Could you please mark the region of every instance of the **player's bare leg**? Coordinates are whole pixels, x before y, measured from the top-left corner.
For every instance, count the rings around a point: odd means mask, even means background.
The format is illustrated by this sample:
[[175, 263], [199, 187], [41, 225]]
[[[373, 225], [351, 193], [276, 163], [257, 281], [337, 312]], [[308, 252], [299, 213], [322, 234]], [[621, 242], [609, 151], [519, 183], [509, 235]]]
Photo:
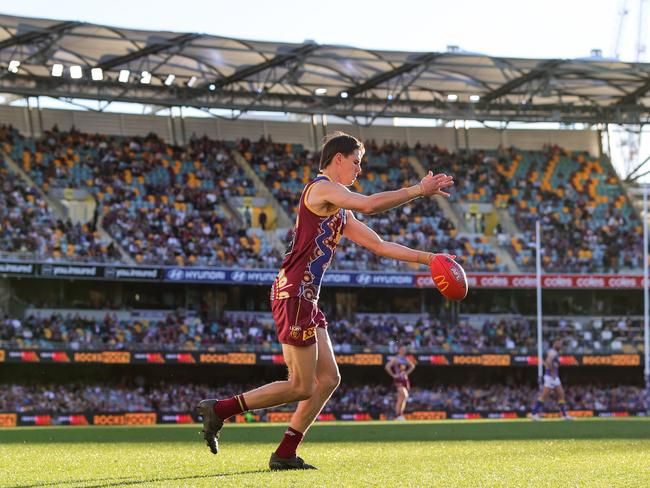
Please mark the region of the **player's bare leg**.
[[304, 400], [312, 397], [315, 391], [315, 382], [319, 353], [317, 343], [309, 346], [294, 346], [282, 344], [283, 354], [289, 372], [287, 381], [277, 381], [244, 393], [247, 405], [250, 410], [269, 408], [287, 403]]
[[404, 387], [397, 387], [397, 397], [395, 409], [396, 415], [396, 420], [405, 420], [403, 415], [404, 413], [408, 397], [408, 390]]
[[317, 337], [318, 355], [315, 378], [316, 378], [314, 391], [310, 398], [300, 402], [290, 422], [290, 427], [304, 433], [308, 430], [322, 410], [324, 406], [327, 402], [340, 383], [340, 376], [332, 346], [327, 330], [323, 328], [316, 328]]
[[535, 404], [530, 416], [532, 420], [541, 420], [539, 413], [543, 407], [544, 403], [550, 394], [551, 393], [551, 389], [547, 387], [544, 387], [542, 392]]
[[277, 450], [273, 453], [269, 464], [271, 469], [275, 470], [282, 469], [310, 469], [314, 467], [304, 464], [301, 458], [296, 456], [296, 450], [306, 432], [316, 419], [331, 396], [340, 383], [340, 375], [329, 336], [325, 328], [316, 328], [318, 353], [315, 377], [315, 387], [310, 398], [300, 401], [282, 441]]
[[207, 444], [213, 454], [217, 454], [219, 433], [225, 420], [236, 414], [249, 410], [267, 408], [310, 398], [315, 389], [315, 380], [318, 351], [316, 344], [303, 347], [294, 346], [283, 344], [283, 355], [289, 371], [288, 380], [271, 383], [250, 391], [225, 400], [210, 399], [202, 400], [197, 407], [197, 411], [203, 419], [203, 434]]
[[575, 418], [568, 414], [567, 410], [567, 406], [565, 397], [565, 393], [562, 386], [557, 386], [556, 390], [558, 398], [559, 407], [561, 411], [563, 419], [568, 420], [572, 420]]

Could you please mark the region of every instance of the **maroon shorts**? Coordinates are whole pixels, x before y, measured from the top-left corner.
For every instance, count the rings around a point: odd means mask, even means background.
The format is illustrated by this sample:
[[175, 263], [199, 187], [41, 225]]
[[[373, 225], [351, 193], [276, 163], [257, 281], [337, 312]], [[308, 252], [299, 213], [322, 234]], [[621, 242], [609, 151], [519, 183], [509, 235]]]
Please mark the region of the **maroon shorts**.
[[408, 377], [404, 378], [395, 378], [394, 381], [394, 385], [398, 388], [399, 388], [403, 387], [410, 391], [410, 381]]
[[308, 346], [316, 343], [316, 327], [327, 329], [327, 320], [316, 304], [310, 301], [297, 297], [288, 297], [290, 298], [271, 300], [272, 314], [275, 322], [277, 335], [280, 343], [296, 346]]

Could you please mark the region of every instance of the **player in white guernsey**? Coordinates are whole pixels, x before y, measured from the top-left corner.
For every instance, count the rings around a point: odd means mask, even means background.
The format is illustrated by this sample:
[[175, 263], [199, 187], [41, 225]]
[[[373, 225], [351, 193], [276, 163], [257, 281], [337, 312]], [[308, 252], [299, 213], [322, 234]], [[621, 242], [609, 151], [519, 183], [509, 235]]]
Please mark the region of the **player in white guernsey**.
[[565, 397], [565, 393], [559, 377], [559, 369], [560, 359], [559, 350], [562, 345], [562, 339], [557, 339], [552, 343], [552, 348], [548, 350], [544, 364], [543, 389], [542, 393], [536, 401], [530, 416], [531, 420], [540, 420], [540, 413], [543, 409], [544, 403], [554, 390], [558, 396], [558, 401], [562, 416], [566, 420], [571, 420], [574, 418], [567, 414], [567, 407]]

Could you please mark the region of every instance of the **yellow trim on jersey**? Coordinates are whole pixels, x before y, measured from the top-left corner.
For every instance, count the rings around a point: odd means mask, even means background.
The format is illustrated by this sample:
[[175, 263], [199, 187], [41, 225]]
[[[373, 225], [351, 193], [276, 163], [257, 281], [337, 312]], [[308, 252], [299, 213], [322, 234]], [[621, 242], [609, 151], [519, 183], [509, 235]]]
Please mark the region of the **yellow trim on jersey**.
[[[328, 217], [334, 215], [339, 212], [339, 208], [330, 213], [320, 213], [314, 210], [308, 202], [308, 196], [310, 192], [315, 185], [315, 183], [311, 183], [303, 198], [303, 201], [307, 209], [314, 214], [320, 217]], [[325, 176], [330, 182], [331, 180], [327, 175], [321, 174], [318, 176]]]
[[298, 305], [295, 322], [294, 321], [294, 326], [297, 326], [297, 322], [298, 322], [301, 305], [301, 301], [303, 301], [299, 299]]

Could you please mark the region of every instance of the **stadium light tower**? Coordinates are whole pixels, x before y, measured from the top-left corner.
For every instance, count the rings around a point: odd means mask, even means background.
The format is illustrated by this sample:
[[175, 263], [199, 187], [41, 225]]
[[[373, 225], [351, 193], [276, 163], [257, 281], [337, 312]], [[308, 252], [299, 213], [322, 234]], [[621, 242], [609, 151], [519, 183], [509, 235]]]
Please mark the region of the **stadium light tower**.
[[648, 246], [649, 242], [648, 217], [648, 194], [650, 190], [650, 184], [645, 183], [642, 188], [643, 190], [643, 211], [642, 215], [643, 227], [643, 285], [644, 307], [644, 314], [643, 318], [644, 324], [644, 370], [645, 386], [646, 390], [645, 395], [645, 402], [646, 410], [650, 413], [650, 318], [649, 314], [650, 308], [650, 301], [649, 290], [650, 286], [649, 279]]
[[541, 387], [543, 383], [543, 352], [542, 329], [542, 278], [541, 255], [541, 226], [539, 218], [535, 224], [536, 238], [535, 244], [536, 246], [536, 282], [537, 304], [537, 340], [538, 372], [538, 378], [539, 386]]

